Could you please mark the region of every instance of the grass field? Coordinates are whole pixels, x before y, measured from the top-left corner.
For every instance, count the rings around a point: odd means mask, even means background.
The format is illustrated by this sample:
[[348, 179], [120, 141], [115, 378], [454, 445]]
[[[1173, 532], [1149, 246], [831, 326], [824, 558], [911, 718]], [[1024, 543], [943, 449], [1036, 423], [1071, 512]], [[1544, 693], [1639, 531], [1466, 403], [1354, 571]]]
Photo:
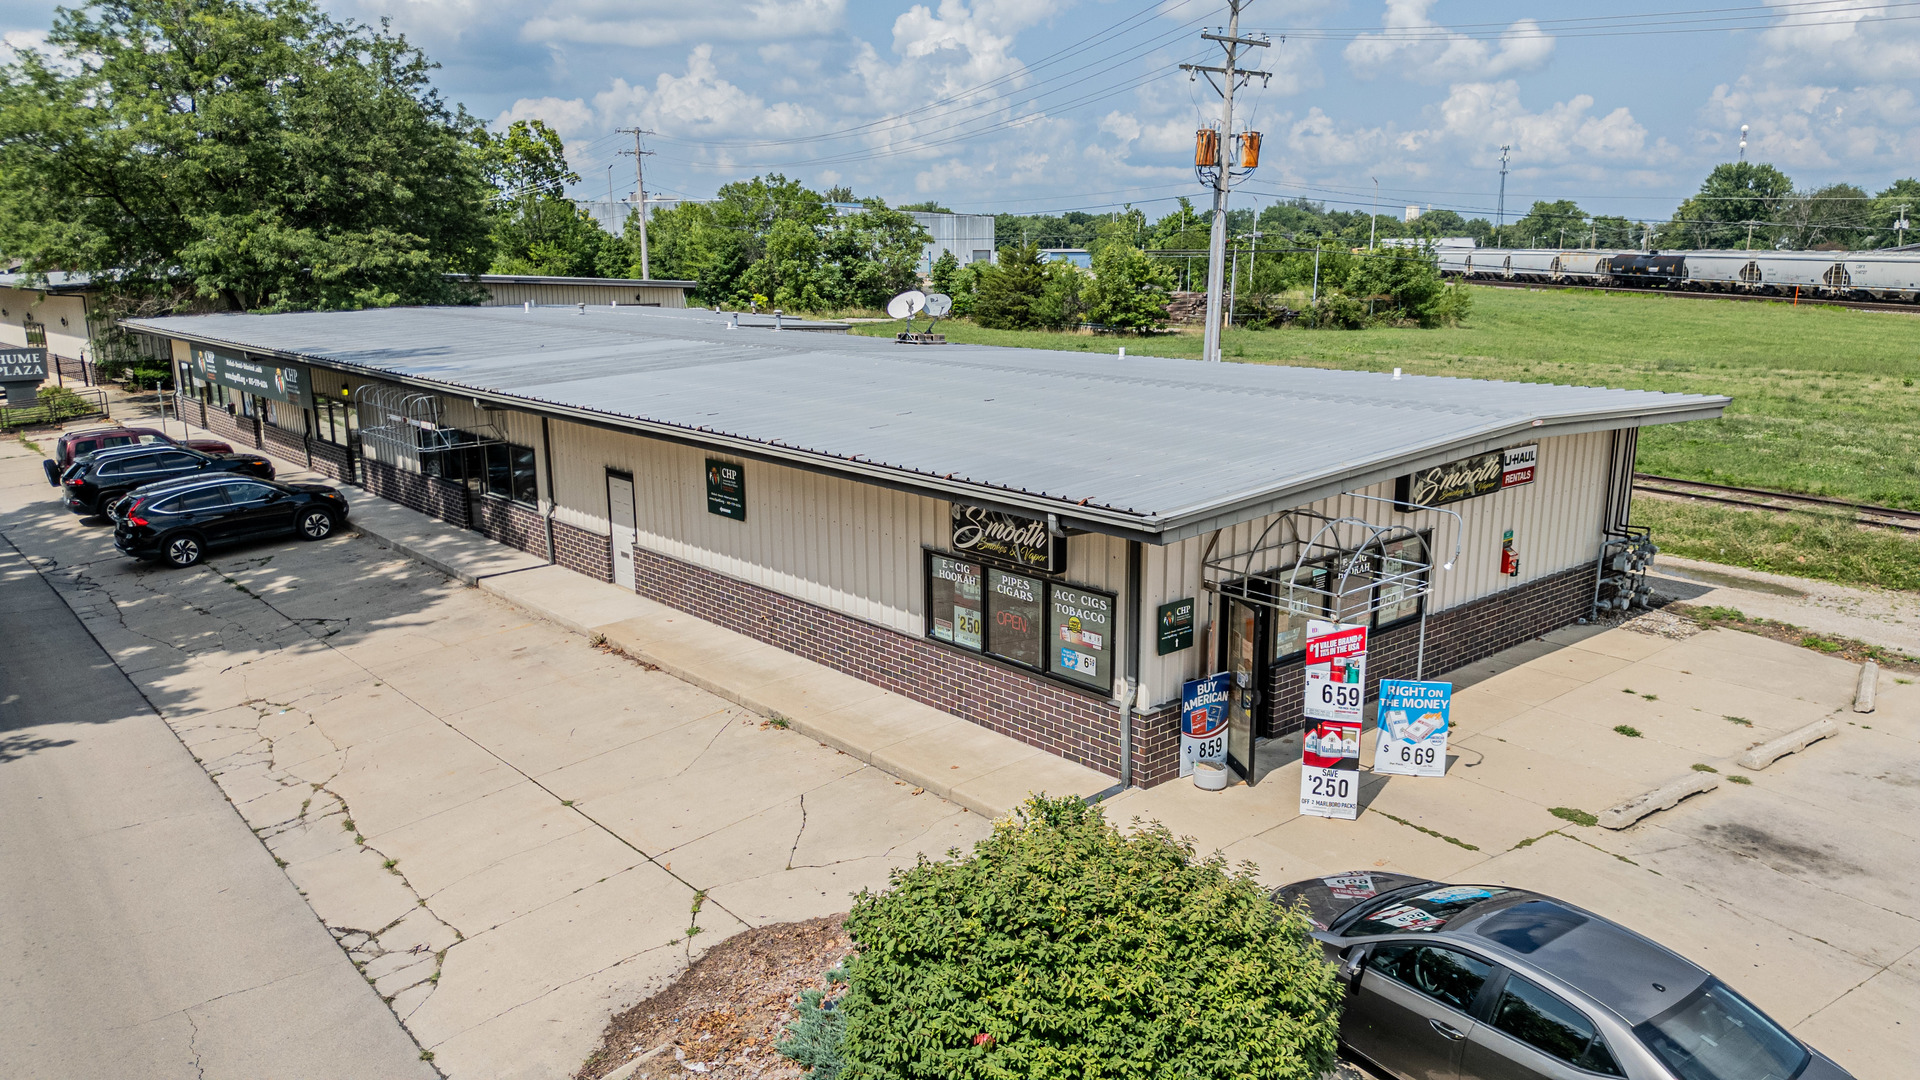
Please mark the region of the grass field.
[[[1646, 428], [1640, 437], [1639, 470], [1689, 479], [1839, 497], [1920, 510], [1920, 316], [1826, 307], [1551, 289], [1536, 291], [1479, 287], [1466, 325], [1443, 329], [1228, 331], [1222, 345], [1228, 360], [1510, 380], [1729, 395], [1734, 401], [1724, 419]], [[1787, 573], [1916, 588], [1913, 571], [1861, 572], [1903, 558], [1920, 565], [1920, 543], [1851, 529], [1797, 528], [1789, 540], [1767, 525], [1767, 543], [1734, 543], [1749, 523], [1776, 517], [1732, 511], [1707, 516], [1662, 508], [1660, 516], [1688, 536], [1688, 554], [1728, 548], [1721, 560]], [[1108, 352], [1124, 344], [1130, 353], [1183, 357], [1201, 355], [1200, 334], [1184, 332], [1137, 340], [1087, 334], [985, 330], [961, 321], [941, 325], [953, 341]], [[1843, 554], [1796, 563], [1796, 544], [1839, 545]], [[891, 335], [894, 324], [876, 324], [857, 332]]]

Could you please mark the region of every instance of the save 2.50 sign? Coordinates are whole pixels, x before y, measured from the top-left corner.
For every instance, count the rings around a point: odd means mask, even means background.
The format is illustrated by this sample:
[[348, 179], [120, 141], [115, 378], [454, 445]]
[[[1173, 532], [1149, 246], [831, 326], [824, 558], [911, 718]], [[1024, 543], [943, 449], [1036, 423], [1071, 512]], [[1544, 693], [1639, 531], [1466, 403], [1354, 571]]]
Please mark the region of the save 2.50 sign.
[[1381, 680], [1378, 713], [1378, 738], [1373, 768], [1376, 773], [1422, 776], [1444, 776], [1449, 732], [1451, 683]]

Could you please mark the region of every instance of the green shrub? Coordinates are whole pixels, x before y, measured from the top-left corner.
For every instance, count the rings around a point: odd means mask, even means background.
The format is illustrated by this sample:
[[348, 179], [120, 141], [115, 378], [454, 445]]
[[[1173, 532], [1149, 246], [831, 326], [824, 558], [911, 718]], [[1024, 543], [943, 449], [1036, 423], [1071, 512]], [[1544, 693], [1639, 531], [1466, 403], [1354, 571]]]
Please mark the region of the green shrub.
[[843, 963], [827, 973], [828, 991], [810, 989], [801, 993], [794, 1018], [775, 1047], [780, 1053], [808, 1070], [812, 1080], [836, 1080], [844, 1068], [841, 1052], [845, 1029], [845, 1012], [839, 1008], [839, 1001], [831, 996], [832, 987], [845, 984], [848, 978]]
[[45, 410], [46, 419], [51, 422], [55, 422], [77, 416], [90, 411], [91, 405], [72, 390], [65, 387], [56, 385], [51, 387], [40, 387], [37, 396], [37, 404]]
[[1341, 991], [1302, 913], [1278, 908], [1246, 871], [1230, 872], [1221, 856], [1200, 859], [1161, 825], [1125, 835], [1080, 800], [1034, 798], [965, 857], [897, 871], [887, 892], [860, 894], [845, 925], [860, 949], [850, 963], [851, 986], [844, 999], [846, 1080], [1004, 1080], [1045, 1077], [1312, 1080], [1333, 1066]]

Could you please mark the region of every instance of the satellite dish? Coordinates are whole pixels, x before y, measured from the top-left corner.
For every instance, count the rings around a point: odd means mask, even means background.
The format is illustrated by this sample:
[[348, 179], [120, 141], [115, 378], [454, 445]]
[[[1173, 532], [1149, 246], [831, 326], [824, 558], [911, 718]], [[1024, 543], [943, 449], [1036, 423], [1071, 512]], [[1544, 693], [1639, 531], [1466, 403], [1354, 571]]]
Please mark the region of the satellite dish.
[[935, 318], [943, 317], [951, 311], [952, 301], [949, 295], [938, 293], [926, 295], [924, 309], [927, 314]]
[[917, 290], [909, 290], [894, 297], [887, 305], [887, 311], [890, 317], [897, 319], [909, 318], [924, 309], [928, 303], [926, 295]]

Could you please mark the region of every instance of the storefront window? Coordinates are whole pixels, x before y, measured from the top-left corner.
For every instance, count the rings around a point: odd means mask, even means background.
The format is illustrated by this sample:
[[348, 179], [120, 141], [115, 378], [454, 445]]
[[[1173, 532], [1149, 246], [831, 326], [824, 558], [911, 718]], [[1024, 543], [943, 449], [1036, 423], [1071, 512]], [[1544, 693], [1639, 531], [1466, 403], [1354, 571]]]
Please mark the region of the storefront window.
[[[1391, 541], [1383, 545], [1379, 561], [1379, 607], [1375, 615], [1375, 627], [1385, 627], [1420, 615], [1426, 572], [1420, 569], [1428, 562], [1424, 536], [1413, 536]], [[1399, 581], [1391, 580], [1399, 575], [1413, 575]]]
[[988, 652], [1029, 667], [1040, 667], [1044, 621], [1043, 592], [1045, 583], [1041, 580], [989, 567], [987, 577], [992, 612], [988, 626]]
[[531, 448], [504, 442], [483, 442], [476, 433], [454, 428], [420, 431], [422, 447], [419, 457], [423, 474], [464, 483], [476, 494], [481, 494], [537, 506], [536, 456]]
[[1104, 689], [1112, 685], [1111, 663], [1113, 599], [1109, 596], [1055, 584], [1050, 590], [1048, 669], [1050, 673], [1081, 685]]
[[1298, 610], [1290, 609], [1287, 596], [1281, 596], [1272, 616], [1272, 657], [1277, 661], [1295, 658], [1305, 651], [1307, 622], [1311, 619], [1325, 618], [1326, 591], [1329, 574], [1326, 565], [1299, 567], [1297, 574], [1290, 571], [1276, 575], [1281, 582], [1292, 582], [1296, 586], [1291, 598]]
[[1116, 597], [993, 566], [929, 551], [927, 558], [927, 635], [933, 639], [1104, 692], [1112, 688], [1113, 625]]
[[930, 559], [929, 614], [930, 632], [936, 639], [977, 651], [981, 648], [981, 568], [976, 565], [934, 554]]

